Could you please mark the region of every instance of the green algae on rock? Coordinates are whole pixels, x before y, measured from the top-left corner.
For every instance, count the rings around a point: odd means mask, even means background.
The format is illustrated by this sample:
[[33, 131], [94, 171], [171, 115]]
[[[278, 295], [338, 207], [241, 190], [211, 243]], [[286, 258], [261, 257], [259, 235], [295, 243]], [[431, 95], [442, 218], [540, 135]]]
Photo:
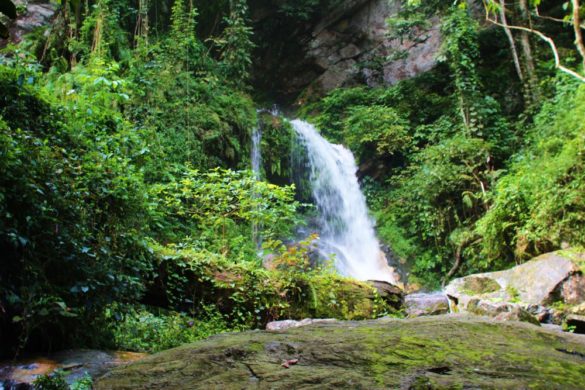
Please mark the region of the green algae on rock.
[[[279, 332], [256, 331], [215, 336], [206, 340], [157, 354], [125, 367], [116, 369], [97, 381], [96, 390], [117, 389], [207, 389], [213, 388], [232, 389], [252, 388], [269, 389], [335, 388], [370, 389], [405, 388], [551, 388], [575, 389], [582, 388], [585, 375], [585, 337], [576, 335], [557, 333], [528, 324], [514, 322], [500, 323], [477, 317], [437, 316], [407, 320], [385, 319], [371, 321], [323, 323]], [[283, 363], [299, 359], [297, 363], [286, 368]]]

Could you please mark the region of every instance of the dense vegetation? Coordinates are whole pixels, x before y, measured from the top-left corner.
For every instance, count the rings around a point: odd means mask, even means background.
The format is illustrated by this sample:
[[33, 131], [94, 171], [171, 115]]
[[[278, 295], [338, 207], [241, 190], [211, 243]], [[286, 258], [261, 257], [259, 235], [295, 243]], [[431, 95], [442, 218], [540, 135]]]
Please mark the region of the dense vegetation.
[[[226, 330], [248, 328], [279, 317], [328, 316], [364, 318], [380, 315], [392, 309], [369, 286], [340, 278], [329, 269], [309, 269], [309, 241], [287, 248], [281, 243], [299, 221], [293, 187], [257, 182], [247, 170], [251, 130], [258, 120], [247, 82], [253, 46], [245, 1], [232, 2], [222, 22], [222, 28], [204, 42], [197, 35], [198, 11], [191, 3], [169, 2], [169, 22], [145, 27], [141, 9], [122, 1], [100, 1], [79, 12], [80, 3], [65, 4], [55, 24], [66, 25], [72, 38], [33, 36], [18, 47], [7, 47], [0, 60], [0, 177], [0, 244], [2, 255], [0, 278], [0, 329], [2, 336], [1, 354], [11, 354], [26, 348], [58, 348], [70, 345], [104, 346], [148, 351], [164, 348]], [[255, 226], [263, 226], [263, 237], [274, 253], [271, 270], [262, 269], [253, 235]], [[126, 31], [132, 17], [140, 27], [133, 36]]]
[[[275, 318], [328, 317], [363, 319], [394, 313], [394, 308], [368, 285], [337, 276], [327, 265], [311, 265], [312, 236], [296, 244], [290, 243], [295, 225], [302, 223], [303, 197], [289, 184], [291, 134], [284, 119], [256, 113], [256, 101], [266, 99], [270, 91], [254, 89], [252, 67], [258, 49], [269, 39], [277, 40], [317, 18], [336, 5], [337, 1], [196, 1], [101, 0], [62, 2], [49, 34], [33, 32], [18, 46], [8, 46], [0, 55], [0, 332], [2, 339], [0, 355], [12, 355], [27, 349], [51, 349], [82, 345], [148, 351], [159, 350], [224, 331], [255, 327]], [[570, 21], [551, 27], [538, 20], [538, 27], [556, 39], [563, 63], [552, 62], [549, 48], [528, 37], [533, 56], [518, 55], [506, 40], [506, 28], [481, 26], [467, 6], [436, 1], [406, 3], [400, 15], [388, 23], [397, 37], [423, 27], [432, 15], [441, 15], [444, 40], [441, 61], [432, 71], [388, 87], [341, 88], [302, 107], [301, 113], [317, 123], [329, 139], [349, 145], [360, 162], [363, 186], [378, 223], [379, 236], [411, 268], [412, 280], [433, 288], [455, 275], [505, 267], [540, 253], [569, 245], [585, 245], [585, 120], [585, 86], [580, 78], [583, 70]], [[264, 171], [273, 183], [257, 181], [248, 169], [251, 130], [264, 121]], [[269, 7], [278, 16], [254, 32], [248, 7]], [[274, 254], [264, 268], [253, 236], [260, 225], [265, 245]], [[507, 10], [519, 25], [524, 21], [523, 9]], [[555, 16], [563, 10], [552, 0], [547, 9]], [[520, 29], [515, 39], [525, 41]], [[489, 12], [499, 12], [491, 2]]]
[[[503, 29], [481, 27], [465, 5], [449, 8], [439, 2], [410, 2], [398, 17], [389, 21], [396, 36], [404, 36], [415, 28], [424, 28], [425, 22], [432, 15], [442, 15], [442, 61], [430, 72], [388, 88], [370, 88], [360, 87], [335, 90], [326, 97], [303, 108], [305, 115], [313, 118], [330, 138], [350, 146], [361, 162], [364, 185], [372, 208], [377, 218], [381, 237], [411, 269], [411, 281], [434, 287], [456, 275], [504, 268], [542, 253], [565, 246], [579, 246], [585, 244], [583, 229], [585, 205], [583, 197], [584, 176], [583, 153], [585, 131], [583, 70], [577, 59], [579, 55], [566, 29], [571, 30], [569, 21], [565, 30], [556, 26], [557, 45], [564, 48], [568, 59], [579, 70], [576, 76], [555, 72], [548, 48], [532, 43], [538, 54], [538, 58], [520, 58], [521, 69], [531, 69], [533, 82], [516, 74]], [[559, 7], [549, 3], [556, 13]]]

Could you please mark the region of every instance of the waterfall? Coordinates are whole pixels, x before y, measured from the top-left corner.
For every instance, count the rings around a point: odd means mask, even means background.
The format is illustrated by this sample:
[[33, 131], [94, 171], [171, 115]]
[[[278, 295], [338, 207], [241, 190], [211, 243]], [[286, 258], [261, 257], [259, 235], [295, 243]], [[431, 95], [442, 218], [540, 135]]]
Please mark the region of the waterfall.
[[[251, 162], [251, 167], [254, 177], [255, 181], [260, 181], [262, 177], [262, 170], [261, 172], [262, 164], [261, 148], [262, 134], [262, 130], [260, 126], [257, 127], [252, 130], [252, 139]], [[262, 246], [262, 237], [261, 233], [262, 227], [255, 222], [252, 226], [252, 237], [253, 241], [256, 245], [257, 250], [261, 251], [260, 250]], [[258, 194], [255, 193], [254, 196], [258, 198]]]
[[261, 152], [262, 128], [258, 126], [258, 127], [254, 128], [252, 134], [252, 139], [251, 162], [251, 166], [254, 176], [256, 180], [260, 180], [262, 175], [261, 174], [262, 159]]
[[322, 256], [335, 255], [335, 266], [341, 274], [363, 280], [378, 280], [396, 283], [393, 274], [380, 247], [379, 242], [375, 234], [373, 222], [369, 216], [364, 195], [361, 191], [356, 174], [357, 168], [353, 154], [343, 146], [331, 144], [321, 136], [313, 125], [300, 120], [293, 120], [291, 123], [307, 153], [307, 166], [312, 195], [318, 210], [317, 222], [320, 238], [318, 246]]

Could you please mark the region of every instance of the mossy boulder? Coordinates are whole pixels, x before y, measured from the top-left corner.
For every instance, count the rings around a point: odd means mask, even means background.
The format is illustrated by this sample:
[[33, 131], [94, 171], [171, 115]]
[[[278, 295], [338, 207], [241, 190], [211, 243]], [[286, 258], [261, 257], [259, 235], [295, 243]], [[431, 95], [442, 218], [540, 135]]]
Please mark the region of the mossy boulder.
[[510, 312], [518, 307], [526, 309], [533, 307], [546, 307], [556, 302], [571, 305], [578, 304], [585, 301], [585, 279], [582, 274], [585, 262], [585, 254], [573, 251], [558, 251], [541, 255], [525, 263], [504, 271], [476, 274], [453, 280], [444, 290], [452, 301], [454, 307], [457, 311], [496, 316], [503, 312]]
[[235, 389], [252, 388], [267, 389], [336, 388], [369, 389], [403, 388], [407, 389], [468, 388], [497, 389], [544, 388], [582, 389], [585, 375], [585, 338], [577, 335], [558, 333], [528, 324], [515, 322], [494, 322], [480, 317], [436, 316], [405, 320], [387, 319], [358, 322], [328, 322], [274, 332], [257, 331], [215, 336], [206, 340], [157, 354], [125, 367], [116, 369], [95, 382], [96, 390], [117, 389]]

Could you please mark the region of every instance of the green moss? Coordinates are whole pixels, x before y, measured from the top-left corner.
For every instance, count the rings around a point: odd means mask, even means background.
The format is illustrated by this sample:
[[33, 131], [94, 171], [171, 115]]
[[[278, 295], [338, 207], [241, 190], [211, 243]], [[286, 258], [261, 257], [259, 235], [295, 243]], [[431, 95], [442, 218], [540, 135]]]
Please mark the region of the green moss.
[[498, 291], [502, 288], [495, 280], [487, 277], [469, 277], [464, 280], [464, 283], [461, 290], [465, 293], [469, 295], [479, 295], [486, 294]]
[[[565, 389], [580, 389], [585, 369], [580, 354], [585, 353], [585, 342], [570, 335], [556, 334], [527, 324], [496, 323], [472, 318], [440, 316], [405, 320], [386, 320], [321, 324], [278, 332], [252, 332], [219, 336], [211, 339], [153, 356], [126, 368], [117, 370], [97, 383], [96, 389], [123, 389], [139, 386], [147, 388], [203, 388], [207, 386], [227, 388], [240, 388], [248, 383], [258, 388], [286, 389], [307, 387], [373, 389], [408, 387], [413, 389], [414, 384], [429, 383], [438, 388], [545, 388], [552, 383]], [[286, 359], [299, 359], [297, 364], [285, 369], [279, 365]]]

